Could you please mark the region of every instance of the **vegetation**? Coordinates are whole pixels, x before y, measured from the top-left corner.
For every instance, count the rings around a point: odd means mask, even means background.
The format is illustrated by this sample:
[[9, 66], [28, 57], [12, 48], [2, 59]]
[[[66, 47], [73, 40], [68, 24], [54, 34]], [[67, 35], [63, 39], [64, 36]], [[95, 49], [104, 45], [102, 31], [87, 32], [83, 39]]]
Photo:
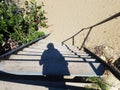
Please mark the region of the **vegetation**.
[[[89, 81], [93, 83], [94, 83], [90, 88], [93, 88], [97, 90], [109, 90], [107, 82], [102, 78], [96, 77], [91, 77], [86, 80]], [[89, 86], [88, 88], [87, 86], [88, 89], [86, 90], [89, 90]]]
[[46, 22], [45, 11], [43, 9], [44, 4], [42, 1], [41, 5], [38, 6], [36, 2], [34, 1], [36, 0], [31, 0], [30, 2], [26, 1], [25, 2], [25, 8], [21, 8], [17, 6], [14, 2], [11, 2], [11, 0], [0, 0], [0, 53], [2, 53], [6, 51], [6, 45], [9, 46], [9, 50], [10, 50], [10, 46], [11, 47], [9, 42], [7, 42], [11, 39], [19, 44], [24, 44], [41, 36], [44, 36], [44, 32], [42, 32], [38, 31], [39, 26], [41, 29], [42, 27], [46, 28], [47, 26]]

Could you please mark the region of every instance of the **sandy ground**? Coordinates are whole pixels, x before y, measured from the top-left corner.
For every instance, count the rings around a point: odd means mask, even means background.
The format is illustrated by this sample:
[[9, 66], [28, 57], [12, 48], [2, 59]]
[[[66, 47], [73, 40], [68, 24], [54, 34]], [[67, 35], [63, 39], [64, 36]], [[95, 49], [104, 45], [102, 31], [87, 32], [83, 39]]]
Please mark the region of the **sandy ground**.
[[[48, 39], [51, 40], [58, 42], [60, 42], [64, 40], [77, 32], [81, 29], [84, 28], [88, 27], [97, 23], [119, 12], [120, 12], [120, 0], [79, 0], [41, 0], [44, 1], [45, 7], [44, 7], [47, 12], [46, 16], [48, 19], [48, 24], [51, 26], [47, 29], [42, 29], [47, 33], [51, 32], [51, 34]], [[103, 45], [107, 48], [106, 49], [107, 54], [115, 58], [113, 59], [116, 60], [119, 56], [120, 58], [120, 29], [120, 17], [117, 17], [117, 18], [98, 26], [92, 29], [88, 39], [87, 38], [86, 46], [90, 48], [94, 48], [94, 47], [99, 45]], [[75, 38], [75, 42], [76, 46], [80, 46], [84, 39], [88, 30], [86, 30], [80, 34]], [[13, 84], [1, 83], [0, 84], [1, 85], [9, 85], [9, 87], [5, 87], [8, 88]], [[29, 88], [29, 85], [28, 88], [24, 84], [23, 87], [26, 87], [26, 89], [32, 90], [34, 89]], [[19, 87], [22, 87], [21, 85], [17, 85], [17, 89]], [[38, 0], [36, 0], [38, 3], [39, 5], [40, 1]], [[4, 88], [4, 89], [1, 90], [9, 90]], [[37, 87], [35, 87], [35, 90], [37, 90]], [[13, 90], [15, 89], [10, 89]], [[25, 0], [21, 0], [23, 1]], [[68, 43], [70, 43], [69, 41]], [[22, 90], [21, 88], [20, 90]]]
[[[53, 40], [59, 42], [63, 41], [83, 28], [85, 28], [95, 24], [119, 12], [120, 12], [120, 0], [105, 0], [104, 2], [101, 0], [79, 0], [43, 0], [45, 3], [45, 10], [46, 10], [48, 14], [46, 15], [48, 18], [48, 23], [50, 26], [47, 30], [43, 30], [47, 32], [47, 31], [52, 32], [51, 37], [50, 35], [49, 40]], [[93, 47], [101, 45], [105, 46], [105, 50], [108, 56], [115, 58], [113, 59], [115, 60], [120, 57], [120, 38], [120, 24], [119, 26], [120, 21], [120, 17], [116, 17], [118, 18], [113, 19], [110, 21], [98, 26], [93, 28], [86, 42], [86, 46], [90, 48], [95, 48]], [[89, 30], [85, 30], [75, 37], [75, 45], [80, 47], [88, 31]], [[67, 42], [70, 44], [71, 42], [71, 40]], [[38, 1], [39, 4], [39, 0], [35, 0]]]

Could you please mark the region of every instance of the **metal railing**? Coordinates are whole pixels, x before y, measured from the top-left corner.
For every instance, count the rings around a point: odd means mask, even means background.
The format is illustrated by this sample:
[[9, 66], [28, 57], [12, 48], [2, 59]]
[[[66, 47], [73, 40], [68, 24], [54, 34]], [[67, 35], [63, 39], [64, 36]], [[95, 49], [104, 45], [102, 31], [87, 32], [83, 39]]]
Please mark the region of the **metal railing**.
[[0, 59], [5, 59], [10, 55], [17, 52], [30, 45], [35, 43], [36, 42], [45, 38], [49, 36], [50, 34], [50, 33], [46, 35], [38, 38], [32, 41], [18, 47], [4, 54], [0, 55]]
[[83, 28], [78, 32], [72, 36], [68, 38], [62, 42], [62, 45], [66, 43], [65, 42], [69, 41], [67, 40], [72, 40], [72, 44], [74, 47], [75, 43], [75, 37], [83, 31], [88, 29], [88, 31], [81, 45], [78, 49], [81, 50], [83, 47], [84, 49], [84, 51], [88, 52], [90, 54], [94, 57], [99, 61], [102, 63], [104, 64], [102, 65], [106, 65], [104, 66], [108, 68], [106, 69], [108, 69], [112, 72], [114, 76], [120, 80], [120, 71], [115, 67], [111, 64], [106, 63], [106, 62], [92, 52], [88, 49], [85, 47], [85, 43], [87, 39], [90, 34], [90, 33], [94, 27], [98, 26], [107, 22], [120, 16], [120, 12], [118, 13], [117, 13], [108, 18], [107, 18], [104, 20], [98, 23], [86, 28]]
[[72, 44], [74, 47], [75, 43], [75, 37], [83, 31], [88, 29], [88, 32], [81, 45], [79, 49], [80, 51], [85, 45], [85, 43], [90, 33], [94, 27], [98, 26], [107, 22], [120, 16], [120, 12], [119, 12], [115, 14], [110, 17], [109, 17], [102, 21], [91, 26], [84, 28], [83, 28], [78, 32], [72, 36], [63, 41], [62, 40], [62, 45], [69, 40], [73, 39], [72, 40]]

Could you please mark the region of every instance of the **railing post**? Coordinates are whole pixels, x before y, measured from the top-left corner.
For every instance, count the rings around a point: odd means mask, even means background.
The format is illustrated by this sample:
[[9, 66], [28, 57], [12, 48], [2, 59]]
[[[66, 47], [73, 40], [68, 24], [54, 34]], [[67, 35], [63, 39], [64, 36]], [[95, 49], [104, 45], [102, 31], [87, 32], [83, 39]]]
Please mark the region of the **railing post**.
[[79, 50], [81, 50], [85, 45], [85, 43], [93, 27], [90, 27], [90, 28], [82, 44]]
[[74, 35], [72, 38], [72, 44], [74, 47], [75, 42], [74, 44]]
[[62, 43], [62, 47], [64, 43], [62, 41], [61, 45]]

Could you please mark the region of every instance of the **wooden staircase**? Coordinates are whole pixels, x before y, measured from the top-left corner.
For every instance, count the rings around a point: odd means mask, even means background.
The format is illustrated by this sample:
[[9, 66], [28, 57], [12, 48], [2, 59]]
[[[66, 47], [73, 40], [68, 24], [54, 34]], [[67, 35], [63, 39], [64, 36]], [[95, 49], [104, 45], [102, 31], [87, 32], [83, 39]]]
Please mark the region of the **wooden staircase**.
[[16, 53], [11, 55], [5, 60], [1, 62], [0, 70], [5, 72], [8, 73], [16, 75], [42, 75], [47, 76], [45, 75], [56, 76], [71, 76], [88, 77], [98, 77], [102, 75], [104, 71], [104, 66], [100, 62], [93, 58], [87, 53], [83, 51], [80, 51], [76, 48], [72, 46], [61, 45], [61, 43], [58, 43], [47, 41], [43, 39], [21, 50]]

